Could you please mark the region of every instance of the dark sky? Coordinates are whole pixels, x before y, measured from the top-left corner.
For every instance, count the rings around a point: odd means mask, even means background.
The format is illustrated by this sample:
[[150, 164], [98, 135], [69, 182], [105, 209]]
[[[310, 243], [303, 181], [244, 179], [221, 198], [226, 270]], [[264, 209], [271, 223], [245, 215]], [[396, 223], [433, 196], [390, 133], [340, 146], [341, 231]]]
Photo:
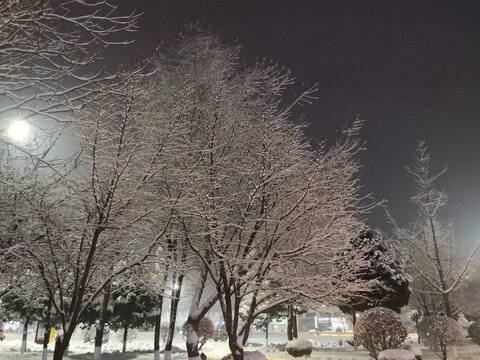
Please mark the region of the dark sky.
[[[243, 55], [247, 61], [265, 57], [290, 68], [300, 83], [319, 83], [318, 101], [302, 110], [309, 124], [308, 135], [315, 138], [334, 138], [343, 123], [353, 120], [358, 113], [368, 121], [361, 135], [367, 142], [368, 150], [361, 156], [364, 165], [362, 177], [367, 188], [379, 199], [387, 198], [389, 209], [401, 224], [413, 220], [414, 208], [409, 200], [414, 191], [413, 184], [404, 167], [411, 162], [417, 139], [424, 139], [430, 147], [434, 168], [440, 169], [447, 164], [448, 170], [438, 185], [449, 194], [450, 203], [444, 211], [445, 218], [454, 220], [457, 237], [462, 243], [471, 243], [480, 236], [480, 143], [478, 139], [480, 126], [480, 1], [364, 0], [257, 1], [247, 0], [171, 0], [120, 0], [121, 5], [136, 4], [143, 13], [139, 40], [133, 47], [137, 53], [146, 53], [163, 39], [184, 29], [184, 24], [197, 21], [225, 36], [227, 42], [243, 45]], [[371, 223], [388, 231], [382, 210], [372, 215]]]

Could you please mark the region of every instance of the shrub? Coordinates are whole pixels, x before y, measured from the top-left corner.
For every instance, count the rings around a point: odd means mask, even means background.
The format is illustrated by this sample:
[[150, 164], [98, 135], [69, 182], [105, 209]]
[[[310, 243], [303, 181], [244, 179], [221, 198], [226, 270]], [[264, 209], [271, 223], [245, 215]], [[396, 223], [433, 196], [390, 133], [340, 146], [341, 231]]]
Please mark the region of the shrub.
[[306, 355], [310, 355], [312, 351], [313, 347], [312, 343], [310, 341], [302, 339], [297, 339], [290, 341], [287, 343], [286, 350], [291, 356], [296, 357], [300, 357]]
[[[447, 345], [454, 345], [463, 343], [465, 339], [465, 334], [462, 328], [458, 322], [451, 318], [439, 315], [435, 316], [425, 317], [419, 324], [419, 335], [424, 344], [437, 354], [442, 360], [447, 360]], [[437, 353], [441, 350], [441, 354]]]
[[214, 326], [213, 322], [209, 319], [204, 317], [200, 321], [197, 329], [197, 334], [200, 340], [201, 345], [200, 348], [204, 345], [207, 340], [213, 338], [214, 334]]
[[422, 353], [421, 349], [417, 346], [412, 344], [406, 344], [401, 346], [401, 348], [409, 351], [412, 352], [415, 357], [416, 360], [422, 360]]
[[480, 320], [477, 320], [470, 325], [468, 329], [468, 335], [472, 340], [475, 343], [479, 345], [480, 345]]
[[[244, 360], [267, 360], [267, 357], [258, 351], [254, 351], [250, 352], [249, 351], [245, 351], [244, 354]], [[231, 354], [225, 356], [220, 360], [232, 360], [233, 358]]]
[[405, 339], [407, 336], [407, 329], [400, 316], [393, 311], [389, 309], [378, 307], [366, 311], [363, 316], [358, 322], [355, 328], [355, 336], [359, 343], [365, 347], [373, 358], [377, 360], [379, 351], [397, 348]]
[[379, 353], [378, 358], [378, 360], [415, 360], [415, 355], [411, 352], [407, 350], [403, 349], [388, 349]]

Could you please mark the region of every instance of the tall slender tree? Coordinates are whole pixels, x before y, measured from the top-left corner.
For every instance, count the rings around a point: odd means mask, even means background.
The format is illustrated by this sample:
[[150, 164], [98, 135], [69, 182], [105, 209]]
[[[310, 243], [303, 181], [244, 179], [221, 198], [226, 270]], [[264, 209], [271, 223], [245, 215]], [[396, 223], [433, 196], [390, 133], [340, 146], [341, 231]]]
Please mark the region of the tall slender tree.
[[[452, 294], [465, 280], [471, 270], [476, 255], [480, 247], [480, 240], [476, 242], [472, 250], [467, 252], [465, 256], [460, 256], [455, 247], [455, 240], [451, 226], [441, 222], [440, 209], [447, 204], [447, 197], [446, 192], [436, 189], [436, 180], [445, 173], [446, 169], [432, 175], [430, 171], [430, 154], [424, 141], [420, 141], [416, 150], [415, 163], [414, 167], [407, 169], [414, 179], [416, 186], [416, 194], [411, 198], [417, 207], [417, 217], [410, 227], [404, 228], [396, 226], [395, 231], [397, 239], [398, 248], [413, 274], [420, 279], [412, 285], [419, 285], [413, 289], [414, 293], [422, 294], [430, 292], [439, 296], [442, 302], [443, 313], [449, 317], [454, 317], [454, 310], [452, 302]], [[431, 308], [432, 313], [438, 312], [437, 308]]]

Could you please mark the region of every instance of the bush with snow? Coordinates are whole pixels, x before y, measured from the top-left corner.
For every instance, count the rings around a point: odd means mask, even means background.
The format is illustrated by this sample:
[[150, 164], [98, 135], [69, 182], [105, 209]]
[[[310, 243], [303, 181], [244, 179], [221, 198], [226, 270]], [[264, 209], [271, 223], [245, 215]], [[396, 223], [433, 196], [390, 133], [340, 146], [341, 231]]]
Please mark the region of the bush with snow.
[[[260, 352], [258, 351], [245, 351], [244, 354], [244, 360], [268, 360], [266, 356]], [[233, 358], [231, 354], [230, 354], [220, 359], [223, 360], [232, 360]]]
[[389, 309], [378, 307], [366, 311], [363, 316], [358, 322], [355, 327], [355, 336], [359, 343], [366, 348], [374, 359], [378, 359], [378, 353], [384, 350], [397, 348], [407, 337], [407, 328], [398, 314]]
[[378, 360], [415, 360], [415, 356], [412, 352], [405, 349], [386, 349], [388, 350], [381, 351], [378, 355]]
[[310, 341], [303, 339], [295, 339], [293, 340], [288, 342], [286, 348], [286, 350], [291, 356], [296, 357], [300, 357], [306, 355], [310, 355], [312, 351], [313, 347], [312, 343]]
[[447, 360], [447, 346], [450, 345], [462, 344], [465, 340], [465, 334], [463, 329], [458, 322], [451, 318], [444, 316], [436, 316], [425, 317], [419, 324], [419, 335], [424, 344], [437, 354], [442, 360]]
[[415, 357], [416, 360], [422, 360], [423, 358], [422, 352], [420, 348], [416, 345], [412, 344], [406, 344], [401, 346], [401, 348], [409, 351], [412, 352]]
[[480, 320], [478, 320], [470, 324], [470, 325], [468, 329], [468, 335], [472, 340], [475, 343], [479, 345], [480, 345]]

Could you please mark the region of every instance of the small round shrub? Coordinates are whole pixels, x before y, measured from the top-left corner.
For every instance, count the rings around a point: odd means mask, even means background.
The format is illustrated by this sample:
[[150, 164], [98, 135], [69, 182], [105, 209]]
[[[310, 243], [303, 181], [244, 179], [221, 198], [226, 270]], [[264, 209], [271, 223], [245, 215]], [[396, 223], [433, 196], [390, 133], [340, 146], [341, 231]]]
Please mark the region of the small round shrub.
[[407, 337], [407, 328], [398, 314], [389, 309], [378, 307], [366, 311], [361, 319], [357, 323], [355, 327], [355, 336], [359, 343], [365, 347], [373, 358], [377, 360], [379, 352], [384, 350], [397, 348]]
[[378, 360], [415, 360], [415, 355], [411, 352], [407, 350], [403, 349], [388, 349], [379, 353], [378, 358]]
[[313, 346], [311, 342], [307, 340], [303, 339], [295, 339], [293, 340], [288, 342], [286, 348], [287, 353], [294, 357], [299, 357], [307, 355], [310, 355], [312, 352]]
[[197, 330], [197, 335], [201, 338], [205, 339], [205, 341], [214, 337], [214, 326], [213, 322], [209, 319], [204, 317], [200, 321]]
[[422, 352], [420, 348], [416, 345], [412, 344], [405, 344], [401, 346], [401, 348], [409, 351], [412, 352], [415, 357], [416, 360], [422, 360], [423, 358]]
[[465, 340], [465, 334], [463, 329], [459, 323], [452, 318], [449, 317], [436, 315], [436, 316], [425, 317], [419, 324], [419, 336], [425, 345], [435, 352], [441, 351], [441, 357], [443, 360], [447, 360], [447, 346], [450, 345], [462, 344]]
[[480, 345], [480, 320], [477, 320], [470, 325], [468, 329], [468, 335], [472, 340], [475, 343], [479, 345]]

